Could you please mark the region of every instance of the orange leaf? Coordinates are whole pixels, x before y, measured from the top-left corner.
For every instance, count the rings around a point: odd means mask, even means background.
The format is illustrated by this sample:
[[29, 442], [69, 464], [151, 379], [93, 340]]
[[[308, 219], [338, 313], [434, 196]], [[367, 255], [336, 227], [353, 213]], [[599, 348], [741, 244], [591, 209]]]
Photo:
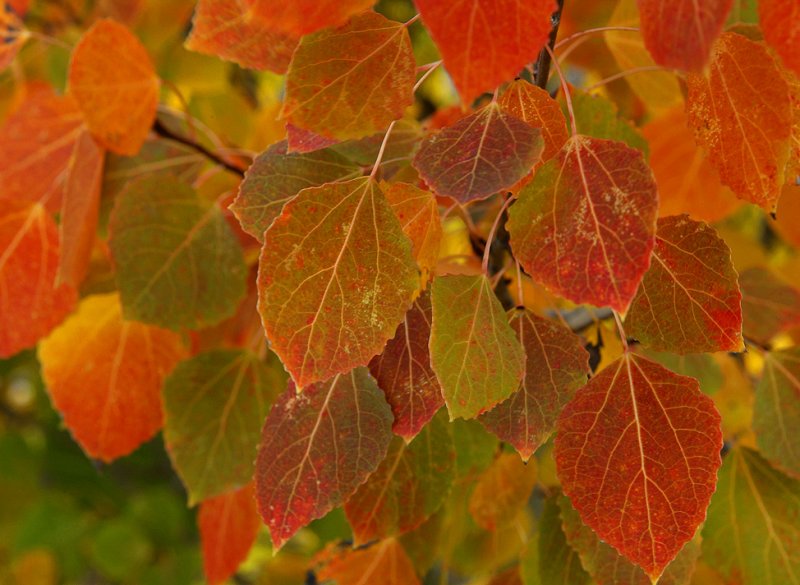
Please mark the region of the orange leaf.
[[35, 345], [38, 340], [61, 322], [74, 306], [77, 296], [75, 289], [68, 285], [54, 286], [59, 255], [57, 228], [53, 220], [41, 205], [12, 200], [1, 200], [0, 205], [0, 358], [4, 358]]
[[443, 57], [445, 65], [465, 103], [469, 103], [485, 91], [491, 90], [504, 81], [512, 79], [528, 64], [535, 61], [548, 38], [551, 28], [551, 16], [558, 8], [553, 0], [454, 0], [450, 1], [434, 0], [415, 0], [424, 22]]
[[800, 186], [794, 185], [785, 185], [782, 190], [781, 198], [779, 200], [776, 220], [772, 225], [786, 242], [800, 249]]
[[374, 4], [376, 0], [292, 0], [288, 2], [280, 0], [255, 0], [253, 7], [256, 15], [271, 29], [297, 38], [324, 28], [342, 25], [346, 21], [352, 16], [368, 9]]
[[320, 581], [334, 580], [339, 585], [364, 585], [368, 583], [380, 583], [384, 585], [419, 585], [420, 581], [416, 574], [413, 564], [400, 543], [392, 537], [360, 550], [346, 550], [338, 552], [335, 547], [330, 547], [321, 553], [316, 559], [325, 565], [317, 572]]
[[800, 4], [795, 0], [759, 0], [758, 4], [760, 27], [766, 41], [777, 51], [787, 68], [791, 69], [800, 76], [800, 31], [796, 25], [800, 19]]
[[55, 407], [61, 414], [74, 437], [88, 455], [107, 462], [129, 453], [154, 435], [162, 426], [161, 390], [163, 379], [186, 354], [179, 335], [171, 332], [132, 321], [123, 321], [119, 296], [114, 293], [87, 297], [82, 301], [77, 311], [39, 345], [39, 357], [48, 391]]
[[575, 302], [611, 307], [620, 312], [626, 311], [648, 266], [654, 241], [657, 207], [656, 185], [640, 151], [630, 148], [623, 143], [577, 135], [570, 139], [558, 155], [538, 170], [532, 182], [523, 189], [518, 200], [510, 208], [507, 228], [511, 236], [511, 245], [516, 257], [529, 274], [554, 292]]
[[210, 585], [216, 585], [225, 581], [235, 573], [239, 565], [245, 560], [257, 537], [261, 524], [257, 511], [254, 495], [253, 482], [237, 490], [206, 500], [201, 503], [198, 515], [198, 525], [202, 544], [204, 573]]
[[687, 78], [687, 116], [699, 144], [707, 150], [711, 164], [717, 169], [722, 182], [730, 187], [738, 197], [759, 205], [769, 212], [774, 211], [785, 177], [785, 168], [789, 158], [793, 122], [790, 90], [775, 59], [763, 45], [735, 33], [724, 33], [714, 45], [708, 78], [700, 74], [690, 74]]
[[721, 32], [734, 0], [704, 0], [700, 3], [696, 0], [638, 0], [641, 22], [641, 33], [644, 39], [645, 45], [657, 63], [662, 66], [691, 71], [701, 71], [707, 62], [714, 42]]
[[18, 52], [29, 36], [29, 34], [17, 13], [11, 7], [4, 2], [0, 6], [0, 72], [10, 65], [16, 56]]
[[126, 27], [110, 19], [103, 19], [96, 22], [83, 36], [73, 51], [68, 77], [68, 91], [75, 99], [90, 129], [100, 143], [110, 151], [125, 155], [133, 155], [137, 153], [146, 139], [155, 118], [160, 83], [146, 49]]
[[703, 395], [695, 379], [677, 375], [657, 364], [634, 354], [626, 354], [590, 380], [560, 414], [555, 445], [555, 460], [562, 487], [585, 524], [632, 562], [642, 567], [654, 582], [703, 522], [716, 482], [716, 475], [721, 463], [720, 452], [723, 443], [719, 415], [710, 398]]

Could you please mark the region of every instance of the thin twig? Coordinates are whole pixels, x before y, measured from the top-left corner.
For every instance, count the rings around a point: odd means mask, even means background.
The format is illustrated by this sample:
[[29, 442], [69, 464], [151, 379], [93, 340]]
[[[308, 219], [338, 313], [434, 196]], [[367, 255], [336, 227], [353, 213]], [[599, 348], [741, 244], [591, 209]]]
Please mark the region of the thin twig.
[[509, 196], [505, 201], [499, 211], [488, 235], [484, 249], [482, 264], [482, 269], [483, 273], [488, 275], [488, 267], [490, 254], [493, 241], [501, 220], [507, 208], [513, 200], [513, 197]]
[[555, 50], [575, 39], [577, 39], [587, 35], [601, 32], [624, 31], [638, 32], [640, 30], [638, 27], [620, 26], [607, 26], [603, 27], [599, 27], [587, 29], [576, 32], [557, 42], [552, 48]]
[[237, 175], [243, 178], [246, 170], [226, 160], [216, 153], [210, 150], [203, 145], [173, 131], [167, 127], [157, 118], [152, 125], [152, 130], [161, 137], [169, 139], [184, 145], [192, 149], [201, 154], [216, 164]]
[[538, 59], [535, 80], [536, 85], [543, 89], [547, 86], [552, 58], [552, 49], [555, 45], [560, 23], [565, 0], [557, 0], [557, 9], [551, 18], [553, 24], [547, 44], [544, 49], [540, 52]]

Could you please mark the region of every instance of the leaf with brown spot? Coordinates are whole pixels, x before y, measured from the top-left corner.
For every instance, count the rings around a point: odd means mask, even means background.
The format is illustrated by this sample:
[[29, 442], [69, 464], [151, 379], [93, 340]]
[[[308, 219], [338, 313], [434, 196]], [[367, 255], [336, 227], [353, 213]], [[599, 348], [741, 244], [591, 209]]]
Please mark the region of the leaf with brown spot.
[[740, 274], [739, 281], [742, 293], [743, 329], [746, 337], [765, 344], [780, 333], [800, 324], [800, 291], [786, 284], [765, 268], [751, 268]]

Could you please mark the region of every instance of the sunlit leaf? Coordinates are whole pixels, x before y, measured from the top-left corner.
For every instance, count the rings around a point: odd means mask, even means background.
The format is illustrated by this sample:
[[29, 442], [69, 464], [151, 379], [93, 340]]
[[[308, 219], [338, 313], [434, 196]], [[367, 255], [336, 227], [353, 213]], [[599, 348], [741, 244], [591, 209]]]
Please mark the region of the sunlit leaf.
[[573, 90], [572, 95], [573, 110], [578, 132], [587, 136], [622, 142], [647, 154], [648, 150], [648, 143], [635, 128], [627, 121], [619, 117], [617, 109], [613, 102], [601, 95], [593, 95]]
[[744, 334], [749, 338], [766, 344], [779, 333], [800, 324], [800, 291], [786, 284], [775, 276], [771, 271], [763, 268], [750, 268], [741, 274], [739, 280], [742, 292], [742, 309], [744, 320]]
[[103, 19], [96, 22], [83, 36], [73, 50], [68, 77], [68, 91], [74, 98], [95, 138], [107, 149], [119, 154], [130, 155], [136, 154], [144, 142], [155, 118], [160, 83], [147, 51], [137, 38], [124, 26], [110, 19]]
[[555, 445], [555, 458], [562, 487], [585, 523], [629, 560], [640, 566], [651, 579], [656, 579], [692, 537], [705, 516], [705, 512], [715, 488], [722, 438], [719, 415], [710, 399], [701, 393], [696, 380], [677, 375], [657, 364], [636, 355], [626, 354], [590, 380], [561, 413]]
[[621, 143], [578, 135], [569, 140], [559, 155], [537, 171], [533, 181], [523, 189], [517, 202], [510, 207], [507, 227], [515, 256], [529, 274], [554, 292], [575, 302], [611, 307], [622, 313], [627, 309], [647, 268], [654, 243], [657, 207], [656, 185], [641, 153]]
[[247, 483], [253, 477], [253, 466], [263, 422], [275, 397], [284, 390], [287, 381], [275, 357], [267, 365], [253, 353], [243, 350], [220, 350], [201, 353], [186, 361], [180, 363], [165, 381], [163, 392], [164, 416], [164, 441], [175, 468], [188, 492], [190, 504], [216, 496]]
[[129, 184], [125, 191], [118, 196], [110, 220], [110, 246], [116, 267], [116, 276], [126, 317], [173, 329], [194, 328], [211, 325], [233, 314], [245, 291], [246, 268], [241, 247], [217, 206], [204, 204], [191, 187], [172, 176], [143, 177]]
[[180, 337], [172, 332], [123, 319], [119, 296], [114, 293], [87, 297], [82, 301], [77, 311], [40, 344], [38, 354], [48, 391], [55, 407], [62, 416], [68, 429], [88, 455], [106, 461], [128, 454], [154, 435], [162, 427], [161, 389], [163, 379], [185, 354]]
[[537, 471], [535, 461], [524, 463], [514, 453], [502, 453], [480, 477], [469, 500], [469, 511], [477, 524], [487, 530], [493, 531], [512, 522], [526, 505], [528, 498], [536, 483]]
[[504, 81], [511, 80], [528, 64], [534, 62], [545, 43], [551, 30], [551, 16], [557, 9], [553, 0], [497, 0], [490, 2], [467, 0], [455, 0], [451, 2], [442, 2], [438, 0], [415, 0], [416, 5], [422, 16], [423, 22], [430, 32], [444, 59], [444, 63], [465, 103], [470, 103], [483, 92], [492, 90]]
[[394, 22], [377, 13], [367, 12], [352, 18], [348, 23], [337, 29], [326, 29], [304, 37], [293, 55], [287, 75], [285, 100], [281, 116], [294, 125], [326, 137], [340, 139], [360, 138], [384, 129], [394, 120], [401, 118], [406, 107], [411, 105], [416, 66], [407, 29], [402, 23]]
[[298, 38], [323, 28], [339, 26], [352, 16], [368, 9], [374, 4], [376, 0], [293, 0], [289, 2], [283, 2], [279, 0], [255, 0], [254, 11], [257, 16], [264, 20], [265, 24], [270, 28]]
[[0, 49], [0, 72], [11, 64], [22, 46], [30, 36], [19, 16], [10, 6], [3, 2], [0, 6]]
[[471, 418], [490, 409], [519, 389], [525, 368], [525, 355], [487, 278], [483, 276], [449, 275], [435, 278], [432, 287], [432, 299], [433, 317], [430, 344], [431, 363], [441, 385], [451, 420], [458, 417]]
[[480, 422], [500, 438], [514, 446], [525, 462], [542, 445], [553, 432], [558, 415], [562, 409], [572, 398], [576, 389], [585, 384], [589, 373], [587, 353], [581, 343], [580, 339], [562, 326], [523, 310], [515, 313], [511, 319], [511, 326], [526, 353], [526, 367], [522, 388], [508, 399], [479, 417]]
[[377, 469], [346, 503], [345, 511], [354, 533], [355, 543], [360, 544], [406, 533], [418, 527], [439, 509], [449, 491], [454, 476], [455, 454], [451, 432], [447, 421], [441, 417], [434, 417], [408, 445], [399, 437], [395, 437], [390, 444], [387, 456]]
[[260, 311], [271, 345], [300, 388], [364, 364], [381, 351], [400, 323], [418, 286], [418, 273], [411, 254], [411, 245], [379, 187], [370, 178], [363, 178], [306, 189], [284, 206], [283, 212], [266, 232], [259, 268]]
[[378, 466], [385, 457], [391, 440], [391, 411], [380, 390], [364, 368], [358, 368], [346, 374], [337, 375], [326, 382], [309, 385], [299, 393], [292, 383], [273, 406], [264, 425], [256, 466], [256, 489], [259, 512], [270, 530], [274, 547], [278, 550], [297, 530], [345, 502]]
[[408, 556], [400, 543], [392, 537], [365, 548], [357, 550], [349, 549], [338, 549], [333, 545], [318, 555], [316, 562], [323, 565], [316, 575], [322, 583], [332, 579], [339, 585], [360, 585], [368, 583], [380, 583], [384, 585], [420, 585], [420, 581]]
[[800, 6], [794, 0], [758, 0], [758, 12], [760, 24], [760, 28], [764, 35], [765, 40], [777, 51], [786, 67], [793, 70], [796, 74], [800, 75], [800, 35], [798, 35], [796, 26], [800, 15]]

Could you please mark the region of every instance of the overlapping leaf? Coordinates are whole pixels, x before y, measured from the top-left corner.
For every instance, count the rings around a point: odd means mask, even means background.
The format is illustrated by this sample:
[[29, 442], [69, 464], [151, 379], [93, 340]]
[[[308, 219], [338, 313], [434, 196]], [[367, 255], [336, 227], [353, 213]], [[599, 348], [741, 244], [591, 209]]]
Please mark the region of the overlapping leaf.
[[442, 2], [438, 0], [415, 0], [416, 4], [426, 25], [444, 58], [444, 63], [465, 103], [470, 103], [483, 92], [491, 90], [504, 81], [513, 79], [527, 64], [534, 62], [545, 44], [551, 29], [551, 16], [556, 10], [556, 4], [551, 0], [496, 0], [492, 2], [484, 2], [476, 0], [456, 0], [452, 2]]
[[130, 155], [136, 154], [144, 142], [155, 118], [160, 83], [146, 49], [126, 27], [110, 19], [103, 19], [96, 22], [83, 36], [73, 51], [68, 76], [68, 91], [74, 98], [95, 138], [107, 149], [119, 154]]
[[798, 33], [796, 24], [800, 18], [800, 5], [791, 0], [759, 0], [758, 5], [760, 27], [766, 41], [777, 51], [786, 67], [793, 70], [796, 74], [800, 75], [800, 37]]
[[769, 270], [757, 267], [748, 269], [741, 274], [739, 280], [742, 292], [743, 329], [747, 337], [766, 344], [779, 333], [800, 324], [800, 291], [784, 283]]
[[188, 492], [190, 504], [224, 493], [247, 483], [253, 476], [253, 466], [263, 422], [275, 397], [284, 391], [286, 380], [276, 358], [266, 365], [253, 353], [243, 350], [220, 350], [205, 352], [179, 364], [165, 382], [163, 396], [165, 418], [164, 427], [164, 440], [174, 466]]
[[507, 227], [515, 256], [530, 275], [553, 291], [575, 302], [611, 307], [622, 313], [626, 310], [648, 265], [654, 242], [657, 207], [656, 185], [641, 153], [621, 143], [578, 135], [569, 140], [558, 156], [538, 170], [534, 179], [520, 194], [519, 199], [510, 209]]
[[0, 71], [9, 66], [13, 61], [22, 46], [30, 35], [25, 28], [23, 22], [14, 10], [4, 2], [0, 7], [0, 38], [2, 38], [0, 45]]
[[632, 562], [640, 566], [651, 579], [656, 579], [690, 539], [704, 519], [707, 507], [715, 488], [722, 438], [719, 415], [710, 399], [701, 393], [696, 380], [674, 374], [661, 366], [636, 355], [626, 354], [593, 378], [563, 411], [559, 419], [555, 450], [556, 465], [562, 485], [585, 524]]
[[278, 549], [299, 529], [347, 500], [385, 458], [391, 438], [391, 411], [380, 390], [364, 368], [357, 368], [349, 373], [335, 376], [328, 381], [307, 386], [299, 394], [292, 383], [274, 405], [264, 425], [256, 466], [256, 491], [259, 512], [270, 530], [274, 547]]
[[390, 444], [387, 456], [376, 470], [346, 503], [345, 511], [353, 531], [356, 545], [393, 536], [397, 536], [413, 530], [425, 522], [442, 504], [454, 478], [455, 454], [451, 432], [447, 421], [441, 417], [436, 417], [424, 427], [416, 437], [407, 444], [399, 437], [395, 437]]
[[16, 200], [0, 200], [0, 357], [4, 358], [31, 347], [63, 320], [72, 309], [77, 299], [76, 289], [68, 284], [55, 285], [60, 250], [56, 225], [43, 206]]
[[403, 24], [391, 21], [376, 13], [368, 12], [356, 16], [340, 28], [323, 30], [303, 37], [293, 56], [287, 75], [285, 100], [281, 116], [293, 125], [328, 138], [343, 139], [361, 138], [384, 129], [394, 120], [401, 118], [406, 107], [412, 104], [416, 67], [407, 28]]
[[324, 28], [338, 26], [342, 24], [352, 16], [368, 9], [374, 4], [376, 0], [294, 0], [290, 2], [282, 2], [278, 0], [255, 0], [254, 7], [254, 12], [270, 28], [298, 38], [302, 36]]
[[505, 401], [479, 417], [480, 422], [501, 439], [513, 445], [525, 462], [543, 444], [552, 433], [559, 413], [574, 395], [575, 390], [585, 384], [589, 373], [587, 353], [581, 344], [580, 339], [562, 326], [523, 310], [515, 313], [511, 319], [511, 325], [526, 354], [526, 368], [521, 389]]
[[715, 40], [721, 32], [727, 16], [733, 4], [733, 0], [707, 0], [703, 2], [697, 2], [693, 0], [638, 0], [639, 9], [641, 14], [641, 32], [646, 46], [657, 63], [662, 66], [691, 71], [700, 71], [707, 63]]
[[411, 254], [411, 245], [379, 187], [370, 178], [363, 178], [306, 189], [284, 206], [283, 212], [266, 232], [259, 267], [260, 313], [272, 347], [300, 388], [364, 364], [381, 351], [400, 323], [418, 286], [418, 273]]
[[730, 187], [738, 197], [759, 205], [768, 211], [774, 211], [781, 188], [785, 181], [785, 167], [789, 159], [793, 119], [790, 91], [775, 59], [764, 46], [735, 33], [724, 33], [714, 45], [708, 76], [693, 73], [687, 77], [687, 116], [698, 143], [706, 149], [711, 163], [719, 173], [722, 183]]
[[708, 509], [708, 516], [703, 529], [703, 557], [727, 580], [734, 579], [743, 585], [794, 585], [800, 582], [800, 550], [796, 545], [800, 537], [800, 481], [788, 477], [773, 468], [756, 452], [743, 447], [736, 447], [727, 455], [719, 475], [718, 489]]
[[346, 549], [337, 550], [335, 544], [318, 555], [317, 562], [322, 565], [316, 576], [322, 581], [332, 580], [339, 585], [359, 585], [379, 582], [385, 585], [420, 585], [414, 566], [400, 543], [392, 537], [367, 548], [358, 550]]
[[110, 219], [110, 246], [116, 267], [116, 275], [126, 317], [173, 329], [194, 328], [211, 325], [233, 314], [245, 291], [246, 268], [241, 248], [217, 205], [204, 205], [192, 188], [171, 175], [143, 177], [131, 183], [118, 197]]
[[81, 302], [76, 314], [70, 317], [40, 344], [38, 354], [47, 388], [53, 403], [76, 440], [88, 455], [106, 461], [128, 454], [154, 435], [162, 426], [161, 388], [163, 379], [185, 354], [181, 338], [175, 333], [124, 319], [118, 295], [113, 293], [88, 297]]
[[627, 332], [647, 347], [659, 351], [668, 351], [681, 354], [723, 351], [740, 351], [744, 349], [741, 333], [742, 325], [741, 295], [728, 246], [709, 225], [689, 219], [686, 215], [665, 217], [658, 221], [655, 246], [650, 267], [643, 279], [631, 305], [626, 321]]
[[515, 454], [503, 452], [479, 478], [469, 500], [469, 511], [476, 523], [487, 530], [494, 531], [512, 522], [519, 513], [525, 508], [528, 498], [536, 483], [537, 471], [535, 461], [524, 463]]
[[450, 275], [436, 278], [432, 286], [432, 330], [430, 340], [431, 363], [440, 383], [451, 418], [472, 418], [488, 410], [518, 390], [525, 370], [525, 355], [487, 278], [483, 276]]
[[608, 99], [602, 96], [573, 91], [572, 96], [573, 111], [578, 132], [583, 135], [622, 142], [633, 148], [640, 150], [646, 154], [648, 153], [648, 143], [630, 123], [620, 118], [616, 106]]
[[393, 432], [408, 441], [414, 438], [431, 419], [444, 403], [440, 384], [431, 365], [429, 349], [432, 316], [430, 294], [426, 293], [415, 300], [399, 326], [395, 335], [387, 344], [382, 353], [370, 362], [369, 369], [386, 396], [394, 414]]

